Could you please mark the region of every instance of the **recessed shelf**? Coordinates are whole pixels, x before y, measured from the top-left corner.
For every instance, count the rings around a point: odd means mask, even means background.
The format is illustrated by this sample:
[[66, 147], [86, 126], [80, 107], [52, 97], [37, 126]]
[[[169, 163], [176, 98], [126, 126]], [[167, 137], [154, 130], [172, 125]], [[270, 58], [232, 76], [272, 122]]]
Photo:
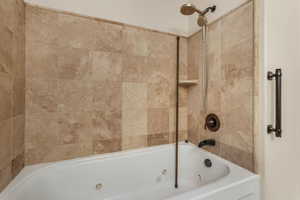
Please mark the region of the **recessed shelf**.
[[188, 87], [197, 85], [199, 82], [199, 80], [180, 80], [179, 83], [180, 86], [184, 87]]

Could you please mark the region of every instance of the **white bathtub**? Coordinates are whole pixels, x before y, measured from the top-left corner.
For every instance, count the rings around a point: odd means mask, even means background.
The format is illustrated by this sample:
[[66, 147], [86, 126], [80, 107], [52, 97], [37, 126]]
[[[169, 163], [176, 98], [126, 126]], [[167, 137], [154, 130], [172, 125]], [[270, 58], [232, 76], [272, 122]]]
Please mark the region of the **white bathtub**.
[[[22, 171], [0, 195], [0, 200], [163, 200], [259, 200], [259, 177], [252, 173], [203, 150], [202, 150], [191, 144], [180, 143], [179, 186], [178, 190], [174, 188], [174, 158], [175, 152], [174, 145], [165, 145], [135, 150], [107, 154], [53, 163], [43, 164], [25, 167]], [[208, 158], [212, 160], [212, 167], [209, 168], [204, 165], [204, 160]]]

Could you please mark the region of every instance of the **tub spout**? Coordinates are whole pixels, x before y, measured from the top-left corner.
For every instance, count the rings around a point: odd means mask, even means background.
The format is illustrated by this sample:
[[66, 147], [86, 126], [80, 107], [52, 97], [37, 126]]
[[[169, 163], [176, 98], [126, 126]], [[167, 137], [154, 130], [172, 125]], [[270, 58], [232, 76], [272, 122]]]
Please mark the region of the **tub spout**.
[[216, 141], [212, 139], [207, 139], [209, 140], [204, 140], [199, 143], [198, 146], [200, 148], [204, 147], [205, 146], [215, 146], [216, 145]]

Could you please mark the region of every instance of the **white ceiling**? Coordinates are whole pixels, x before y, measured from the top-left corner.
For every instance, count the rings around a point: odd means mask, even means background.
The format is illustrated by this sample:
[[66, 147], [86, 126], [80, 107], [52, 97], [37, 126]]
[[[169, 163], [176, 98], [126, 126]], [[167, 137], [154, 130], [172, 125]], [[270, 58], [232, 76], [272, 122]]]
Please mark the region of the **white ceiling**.
[[179, 11], [182, 4], [187, 2], [191, 2], [201, 9], [203, 9], [214, 4], [217, 5], [217, 10], [215, 13], [208, 16], [209, 21], [212, 21], [247, 1], [248, 0], [26, 0], [24, 2], [43, 7], [59, 10], [77, 13], [82, 15], [95, 17], [143, 27], [165, 32], [172, 33], [184, 36], [188, 36], [200, 29], [197, 25], [197, 19], [196, 15], [191, 17], [181, 15]]

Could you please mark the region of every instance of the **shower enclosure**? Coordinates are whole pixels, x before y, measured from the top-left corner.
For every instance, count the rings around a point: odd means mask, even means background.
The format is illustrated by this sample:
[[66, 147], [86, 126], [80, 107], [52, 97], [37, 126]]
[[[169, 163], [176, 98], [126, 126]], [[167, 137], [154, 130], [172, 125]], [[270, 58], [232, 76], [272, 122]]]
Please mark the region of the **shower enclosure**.
[[[0, 200], [47, 199], [56, 200], [79, 199], [206, 199], [210, 198], [234, 200], [244, 198], [258, 200], [259, 177], [254, 174], [254, 145], [253, 104], [254, 89], [253, 2], [227, 3], [224, 7], [222, 1], [211, 7], [198, 0], [192, 0], [193, 5], [175, 1], [141, 1], [133, 3], [127, 0], [117, 3], [111, 0], [80, 2], [73, 4], [61, 1], [26, 0], [25, 5], [22, 0], [11, 1], [2, 0], [0, 4], [0, 15], [13, 20], [10, 25], [0, 20], [0, 33], [5, 39], [0, 50], [0, 62], [4, 83], [1, 89], [6, 103], [1, 106], [10, 112], [2, 118], [1, 142], [0, 165]], [[15, 62], [16, 68], [10, 71], [9, 65]], [[26, 102], [19, 102], [19, 97], [26, 97]], [[199, 14], [194, 21], [193, 14]], [[191, 28], [196, 23], [196, 31]]]

